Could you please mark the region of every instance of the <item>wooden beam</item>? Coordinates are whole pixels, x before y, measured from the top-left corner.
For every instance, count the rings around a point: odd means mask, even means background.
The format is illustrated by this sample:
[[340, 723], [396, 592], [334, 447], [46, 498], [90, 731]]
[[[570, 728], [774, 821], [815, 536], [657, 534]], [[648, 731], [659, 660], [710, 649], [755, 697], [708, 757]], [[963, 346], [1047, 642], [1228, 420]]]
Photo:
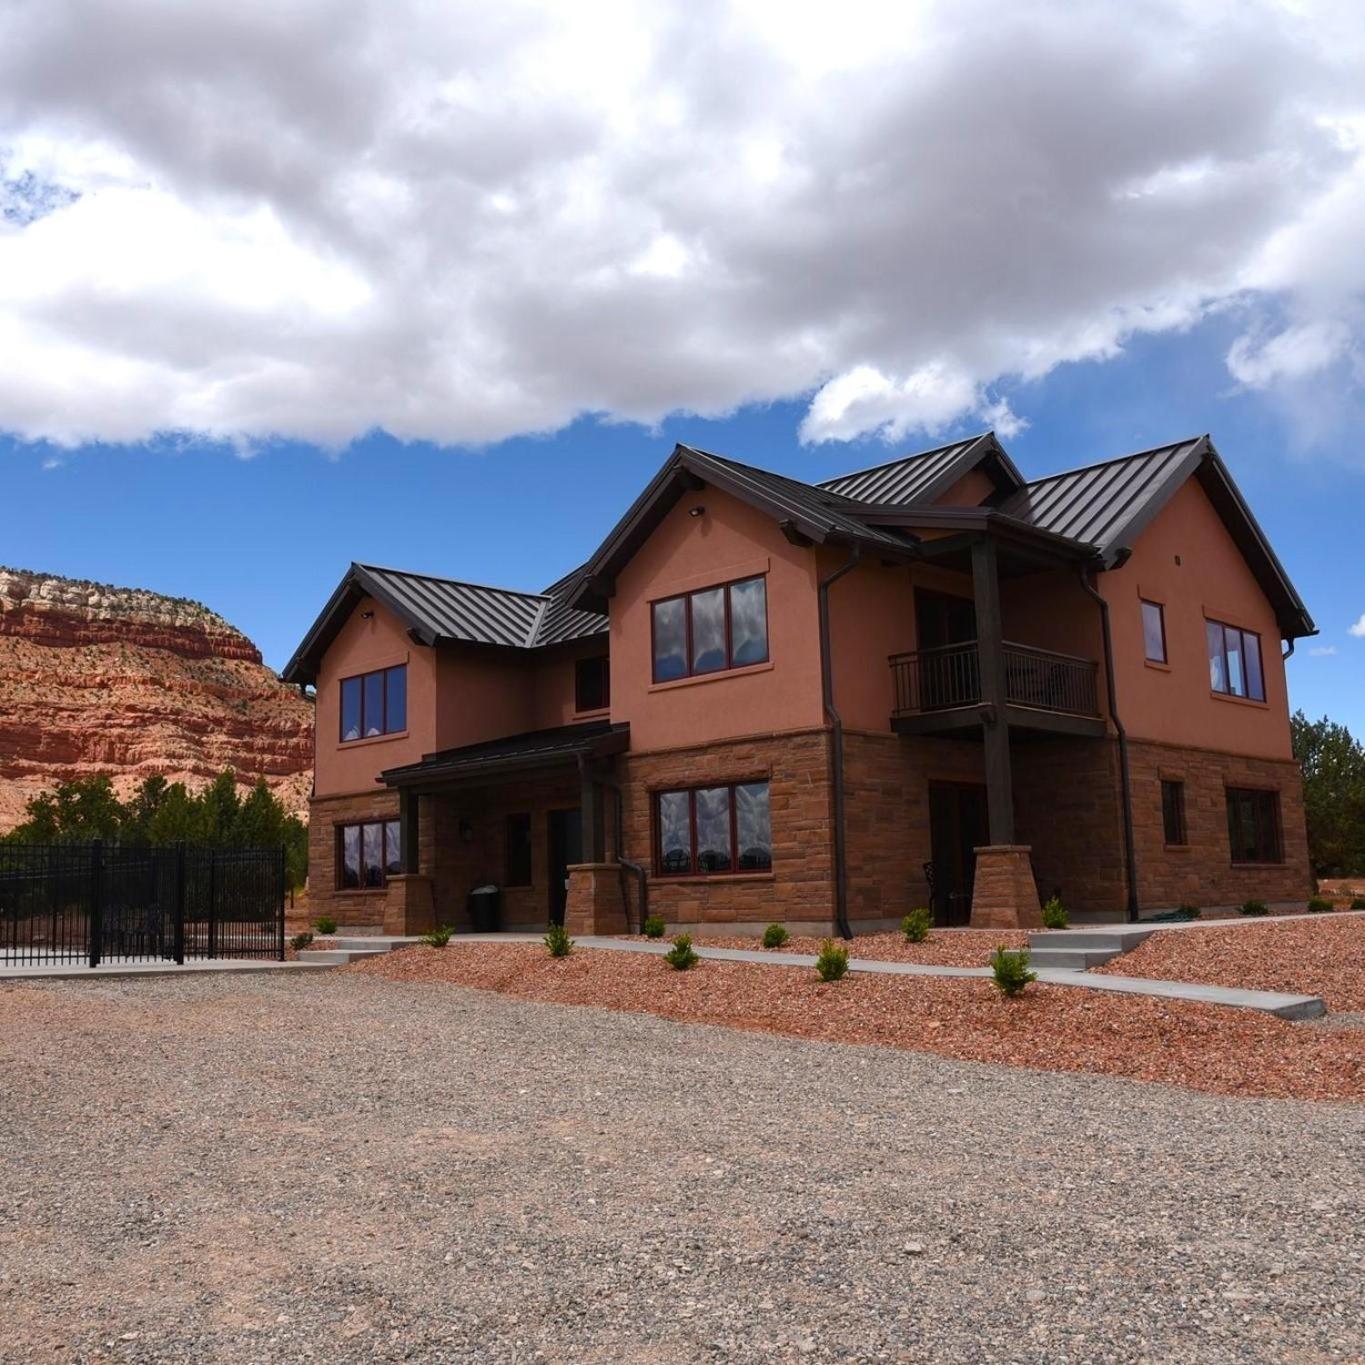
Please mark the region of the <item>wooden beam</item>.
[[998, 572], [995, 542], [983, 534], [972, 543], [971, 552], [978, 644], [978, 661], [982, 700], [990, 709], [990, 716], [982, 721], [991, 844], [1012, 844], [1015, 838], [1009, 722], [1005, 714], [1005, 670]]
[[603, 855], [600, 840], [598, 815], [597, 788], [590, 765], [584, 757], [580, 762], [580, 790], [582, 859], [586, 862], [601, 862]]

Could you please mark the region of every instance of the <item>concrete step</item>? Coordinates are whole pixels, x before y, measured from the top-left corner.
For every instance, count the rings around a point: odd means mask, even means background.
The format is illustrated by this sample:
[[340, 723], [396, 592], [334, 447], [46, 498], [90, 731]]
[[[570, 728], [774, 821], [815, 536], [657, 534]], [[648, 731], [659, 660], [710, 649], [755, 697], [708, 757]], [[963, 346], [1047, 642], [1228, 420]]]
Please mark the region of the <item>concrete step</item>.
[[309, 965], [324, 966], [342, 966], [358, 960], [385, 955], [390, 950], [386, 948], [308, 949], [299, 951], [298, 960]]
[[370, 953], [385, 952], [419, 943], [423, 940], [418, 936], [389, 936], [379, 935], [357, 936], [340, 934], [314, 939], [317, 950], [361, 951]]
[[1102, 965], [1118, 955], [1117, 951], [1050, 948], [1036, 949], [1030, 947], [1030, 966], [1037, 969], [1072, 970], [1085, 970]]

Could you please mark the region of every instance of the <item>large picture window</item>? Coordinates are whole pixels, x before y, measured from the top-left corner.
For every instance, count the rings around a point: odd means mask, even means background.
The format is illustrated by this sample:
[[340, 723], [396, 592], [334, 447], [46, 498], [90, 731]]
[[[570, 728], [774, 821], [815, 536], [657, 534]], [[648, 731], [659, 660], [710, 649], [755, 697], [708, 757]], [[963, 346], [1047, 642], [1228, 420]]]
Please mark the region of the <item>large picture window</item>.
[[1219, 694], [1265, 701], [1265, 695], [1259, 634], [1212, 620], [1207, 620], [1206, 631], [1211, 690]]
[[388, 877], [402, 872], [400, 823], [396, 820], [341, 825], [338, 829], [339, 890], [379, 889], [384, 886]]
[[658, 601], [652, 604], [653, 648], [653, 679], [656, 683], [763, 663], [768, 660], [768, 635], [766, 609], [766, 578], [758, 576]]
[[1270, 790], [1227, 788], [1226, 796], [1231, 859], [1232, 863], [1279, 863], [1283, 861], [1281, 841], [1278, 792]]
[[341, 683], [340, 740], [344, 742], [386, 734], [404, 732], [407, 728], [406, 706], [407, 702], [406, 664], [343, 679]]
[[772, 867], [772, 842], [769, 783], [760, 781], [658, 793], [656, 797], [657, 871], [664, 875], [701, 875], [734, 872], [765, 872]]

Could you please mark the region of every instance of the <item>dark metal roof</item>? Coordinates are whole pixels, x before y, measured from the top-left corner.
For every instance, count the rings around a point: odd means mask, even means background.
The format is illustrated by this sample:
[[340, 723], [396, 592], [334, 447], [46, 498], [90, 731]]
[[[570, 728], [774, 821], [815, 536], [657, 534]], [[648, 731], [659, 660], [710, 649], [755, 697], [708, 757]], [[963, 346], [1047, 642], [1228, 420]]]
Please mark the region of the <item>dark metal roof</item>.
[[583, 574], [581, 568], [553, 584], [544, 593], [535, 594], [354, 562], [281, 675], [287, 683], [312, 683], [324, 652], [361, 598], [367, 595], [382, 603], [406, 625], [415, 640], [422, 644], [459, 643], [530, 649], [605, 633], [609, 625], [604, 614], [570, 608], [568, 596]]
[[580, 756], [597, 757], [626, 750], [629, 740], [629, 724], [596, 721], [535, 731], [424, 755], [420, 761], [381, 772], [379, 781], [391, 786], [449, 782], [488, 777], [552, 765], [576, 763]]
[[842, 475], [821, 483], [819, 487], [864, 503], [901, 506], [933, 501], [972, 469], [985, 462], [1003, 493], [1021, 487], [1024, 479], [990, 431], [942, 447], [910, 455], [866, 469]]

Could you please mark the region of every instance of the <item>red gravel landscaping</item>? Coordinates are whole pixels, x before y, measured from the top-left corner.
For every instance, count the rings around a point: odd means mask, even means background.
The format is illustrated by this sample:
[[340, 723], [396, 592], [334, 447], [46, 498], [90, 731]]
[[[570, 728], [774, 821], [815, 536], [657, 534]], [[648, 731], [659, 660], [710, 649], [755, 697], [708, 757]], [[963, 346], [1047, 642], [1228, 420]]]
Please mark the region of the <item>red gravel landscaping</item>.
[[1330, 1012], [1365, 1012], [1365, 915], [1323, 916], [1270, 923], [1241, 923], [1236, 926], [1158, 931], [1132, 951], [1095, 970], [1107, 974], [1183, 981], [1322, 996]]
[[[963, 929], [932, 931], [929, 940], [916, 944], [909, 943], [900, 932], [857, 935], [851, 941], [835, 940], [839, 945], [847, 948], [852, 958], [934, 965], [968, 967], [987, 966], [996, 947], [1018, 948], [1026, 945], [1028, 934], [1022, 931], [988, 931]], [[693, 937], [694, 946], [764, 951], [760, 938], [752, 936], [709, 934]], [[823, 939], [818, 937], [794, 936], [780, 948], [770, 951], [815, 955], [820, 952]], [[631, 936], [636, 941], [645, 941], [637, 936]]]
[[569, 959], [550, 959], [538, 944], [506, 943], [411, 948], [353, 964], [339, 971], [417, 983], [443, 982], [563, 1005], [584, 1005], [656, 1014], [671, 1019], [847, 1043], [880, 1044], [967, 1060], [1051, 1070], [1098, 1073], [1240, 1096], [1365, 1100], [1365, 1030], [1322, 1031], [1245, 1010], [1036, 985], [1019, 998], [1006, 1001], [987, 980], [855, 975], [825, 986], [808, 969], [706, 960], [689, 972], [674, 972], [655, 956], [578, 949]]

